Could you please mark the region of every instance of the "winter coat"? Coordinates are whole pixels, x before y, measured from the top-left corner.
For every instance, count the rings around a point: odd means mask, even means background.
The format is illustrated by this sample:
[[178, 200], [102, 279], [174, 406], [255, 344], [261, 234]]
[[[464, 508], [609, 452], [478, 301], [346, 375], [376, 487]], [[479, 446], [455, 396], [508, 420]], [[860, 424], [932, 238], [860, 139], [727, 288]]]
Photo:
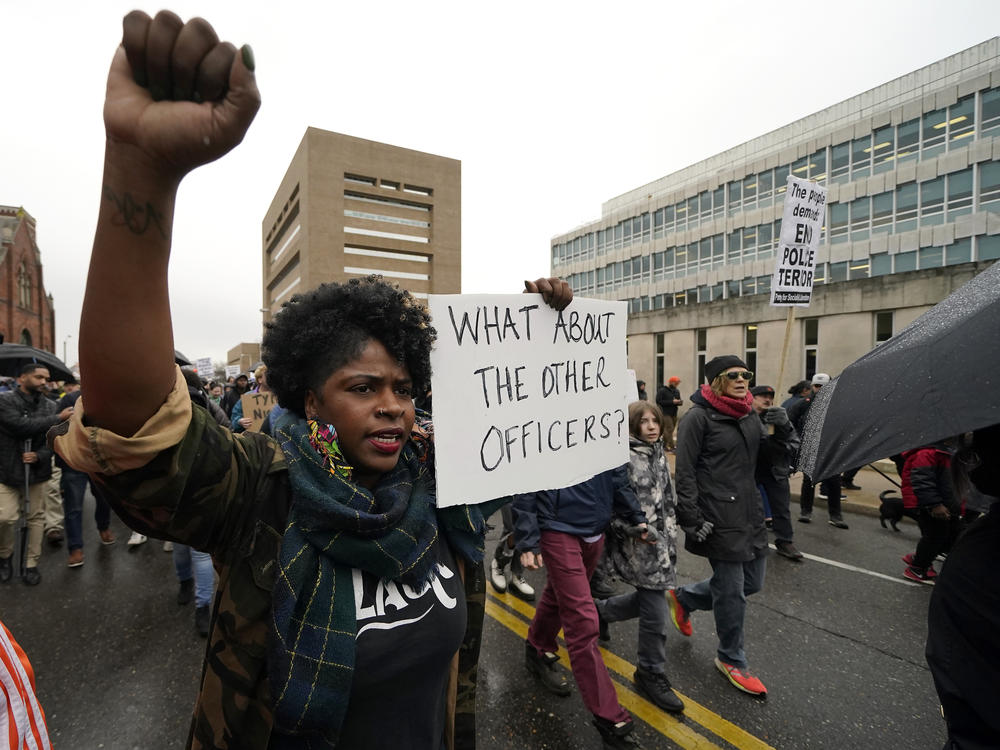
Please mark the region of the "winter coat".
[[926, 446], [903, 453], [904, 463], [901, 475], [901, 491], [904, 508], [930, 508], [943, 503], [950, 511], [957, 512], [958, 505], [953, 488], [950, 472], [951, 456], [947, 451], [931, 446]]
[[782, 425], [775, 424], [774, 436], [767, 433], [767, 426], [760, 415], [756, 415], [762, 431], [762, 441], [758, 458], [756, 474], [758, 483], [771, 479], [775, 481], [787, 481], [790, 474], [793, 460], [797, 454], [800, 446], [800, 437], [792, 424]]
[[18, 389], [0, 395], [0, 483], [9, 486], [23, 488], [25, 476], [22, 457], [26, 440], [31, 440], [31, 450], [37, 454], [37, 462], [29, 465], [29, 482], [33, 484], [50, 480], [52, 471], [52, 452], [45, 442], [46, 431], [59, 422], [56, 404], [41, 394], [29, 395]]
[[516, 495], [512, 505], [515, 521], [514, 536], [517, 552], [540, 552], [541, 530], [557, 531], [584, 538], [598, 535], [606, 530], [612, 515], [612, 509], [632, 525], [646, 521], [634, 493], [628, 483], [625, 465], [604, 471], [585, 481], [566, 488]]
[[619, 528], [627, 523], [616, 517], [606, 538], [604, 555], [608, 564], [608, 572], [637, 588], [664, 590], [676, 587], [676, 563], [678, 528], [676, 517], [676, 498], [667, 460], [661, 442], [651, 444], [632, 438], [630, 442], [630, 460], [627, 470], [628, 478], [649, 527], [655, 530], [659, 540], [654, 547], [638, 538], [626, 536]]
[[713, 523], [713, 530], [704, 542], [698, 543], [692, 534], [687, 534], [685, 548], [694, 554], [720, 560], [746, 562], [752, 560], [760, 549], [767, 549], [767, 537], [761, 497], [756, 485], [755, 474], [760, 447], [765, 437], [760, 420], [752, 410], [738, 420], [717, 411], [697, 391], [691, 398], [692, 406], [681, 420], [678, 433], [675, 472], [678, 522], [682, 527], [697, 528], [704, 520]]
[[678, 405], [674, 404], [674, 400], [682, 398], [677, 388], [665, 385], [658, 387], [655, 398], [657, 404], [661, 409], [664, 415], [676, 417], [678, 409]]

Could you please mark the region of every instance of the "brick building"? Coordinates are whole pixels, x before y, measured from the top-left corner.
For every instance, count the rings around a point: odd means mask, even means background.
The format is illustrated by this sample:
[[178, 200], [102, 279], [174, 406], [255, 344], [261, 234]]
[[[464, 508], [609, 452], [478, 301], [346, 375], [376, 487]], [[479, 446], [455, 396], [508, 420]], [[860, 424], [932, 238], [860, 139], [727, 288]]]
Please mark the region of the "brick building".
[[22, 208], [0, 206], [0, 332], [5, 343], [22, 343], [55, 353], [55, 322], [53, 298], [45, 291], [40, 251], [36, 243], [36, 221]]

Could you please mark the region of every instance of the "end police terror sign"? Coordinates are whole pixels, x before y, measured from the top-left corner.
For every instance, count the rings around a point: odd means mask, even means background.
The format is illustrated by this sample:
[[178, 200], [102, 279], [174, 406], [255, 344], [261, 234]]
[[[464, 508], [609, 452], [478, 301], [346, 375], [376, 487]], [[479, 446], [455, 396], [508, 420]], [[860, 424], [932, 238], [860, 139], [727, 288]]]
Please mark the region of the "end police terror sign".
[[628, 304], [576, 298], [566, 310], [557, 312], [543, 303], [538, 295], [429, 295], [429, 308], [438, 335], [431, 357], [438, 506], [480, 502], [518, 492], [565, 487], [627, 462], [629, 435], [626, 406], [626, 389], [633, 386], [627, 375], [625, 336]]
[[775, 267], [771, 287], [771, 306], [797, 306], [806, 307], [810, 304], [820, 234], [825, 218], [827, 189], [817, 183], [788, 176], [782, 221]]

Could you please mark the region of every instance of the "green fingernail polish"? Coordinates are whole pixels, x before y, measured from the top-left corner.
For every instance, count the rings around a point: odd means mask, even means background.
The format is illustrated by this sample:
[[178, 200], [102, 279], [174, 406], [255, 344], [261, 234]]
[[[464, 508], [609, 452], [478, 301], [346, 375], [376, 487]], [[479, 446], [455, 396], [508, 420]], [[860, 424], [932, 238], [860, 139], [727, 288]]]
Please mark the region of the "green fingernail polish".
[[247, 69], [252, 72], [255, 70], [255, 60], [253, 51], [249, 44], [245, 44], [241, 49], [242, 61]]

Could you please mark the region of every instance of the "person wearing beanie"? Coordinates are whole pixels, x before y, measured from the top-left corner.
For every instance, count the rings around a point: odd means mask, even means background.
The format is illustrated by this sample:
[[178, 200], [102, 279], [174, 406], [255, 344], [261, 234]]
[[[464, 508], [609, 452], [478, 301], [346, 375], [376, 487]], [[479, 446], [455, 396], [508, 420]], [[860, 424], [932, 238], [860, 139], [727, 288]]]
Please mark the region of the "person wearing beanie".
[[663, 436], [665, 448], [670, 452], [674, 452], [675, 448], [674, 434], [676, 429], [678, 408], [683, 402], [678, 387], [682, 380], [676, 376], [671, 376], [665, 385], [659, 387], [654, 399], [664, 415], [664, 427]]
[[[691, 407], [679, 424], [675, 477], [678, 522], [686, 534], [685, 548], [691, 553], [709, 558], [713, 570], [711, 578], [667, 592], [672, 623], [685, 636], [692, 635], [691, 611], [712, 610], [719, 640], [715, 665], [737, 689], [755, 695], [765, 695], [767, 691], [761, 680], [749, 673], [744, 644], [744, 624], [746, 597], [760, 590], [764, 581], [768, 543], [761, 497], [754, 479], [760, 447], [766, 437], [759, 419], [753, 412], [753, 397], [749, 390], [753, 375], [742, 360], [733, 354], [712, 358], [704, 368], [709, 381], [691, 396]], [[773, 442], [784, 445], [787, 436], [776, 431]]]
[[[760, 421], [764, 436], [756, 471], [756, 480], [763, 499], [770, 507], [772, 522], [771, 526], [775, 534], [775, 546], [778, 554], [796, 562], [802, 561], [804, 556], [793, 544], [793, 531], [790, 515], [790, 493], [789, 478], [791, 462], [799, 447], [800, 440], [783, 407], [773, 405], [775, 390], [769, 385], [758, 385], [751, 389], [751, 394], [754, 398], [753, 407]], [[780, 439], [774, 439], [780, 434]]]

